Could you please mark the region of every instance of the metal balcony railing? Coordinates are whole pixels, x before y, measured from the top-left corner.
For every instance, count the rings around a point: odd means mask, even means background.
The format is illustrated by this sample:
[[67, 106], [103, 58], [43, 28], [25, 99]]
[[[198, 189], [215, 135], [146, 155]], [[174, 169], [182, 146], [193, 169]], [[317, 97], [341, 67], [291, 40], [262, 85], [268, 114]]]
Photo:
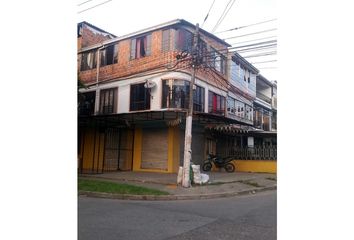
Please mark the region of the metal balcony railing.
[[218, 154], [222, 157], [231, 157], [238, 160], [277, 160], [277, 146], [260, 146], [258, 147], [235, 147], [226, 149], [222, 152], [218, 152]]

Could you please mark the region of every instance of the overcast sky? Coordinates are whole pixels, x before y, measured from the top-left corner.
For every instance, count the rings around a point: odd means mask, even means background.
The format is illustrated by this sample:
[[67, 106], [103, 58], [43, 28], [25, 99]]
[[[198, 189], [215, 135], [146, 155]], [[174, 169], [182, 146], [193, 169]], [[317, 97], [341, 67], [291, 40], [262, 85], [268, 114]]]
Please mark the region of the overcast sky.
[[[113, 34], [119, 36], [176, 19], [184, 19], [194, 24], [198, 23], [202, 26], [204, 19], [214, 0], [151, 0], [147, 1], [141, 0], [112, 0], [106, 3], [88, 10], [84, 11], [89, 8], [107, 1], [108, 0], [76, 0], [77, 8], [77, 22], [86, 21]], [[238, 46], [250, 44], [263, 41], [277, 40], [277, 22], [277, 15], [276, 0], [236, 0], [219, 26], [215, 29], [214, 34], [222, 39], [268, 30], [272, 30], [267, 32], [229, 39], [225, 40], [234, 46]], [[277, 55], [273, 54], [267, 56], [246, 58], [250, 63], [257, 62], [254, 65], [259, 69], [261, 74], [269, 80], [275, 80], [279, 81], [277, 73]], [[215, 0], [208, 17], [203, 26], [204, 30], [211, 32], [225, 9], [228, 9], [234, 0]], [[240, 53], [243, 56], [248, 56], [275, 51], [277, 49], [273, 47], [258, 51], [252, 51]], [[217, 33], [219, 32], [233, 28], [261, 22], [268, 20], [274, 20], [269, 22], [232, 31], [221, 33]], [[265, 38], [261, 40], [243, 43], [242, 42], [258, 39]]]

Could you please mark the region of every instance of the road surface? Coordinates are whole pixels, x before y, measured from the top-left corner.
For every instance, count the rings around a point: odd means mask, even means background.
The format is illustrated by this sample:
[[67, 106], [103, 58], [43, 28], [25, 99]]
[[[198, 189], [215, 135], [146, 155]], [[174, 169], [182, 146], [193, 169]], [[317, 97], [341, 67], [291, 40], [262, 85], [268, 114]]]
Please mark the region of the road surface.
[[116, 240], [120, 239], [125, 240], [161, 240], [165, 239], [172, 240], [219, 240], [276, 240], [276, 191], [269, 191], [251, 195], [247, 195], [228, 198], [200, 200], [158, 201], [135, 201], [79, 197], [79, 217], [78, 230], [79, 240]]

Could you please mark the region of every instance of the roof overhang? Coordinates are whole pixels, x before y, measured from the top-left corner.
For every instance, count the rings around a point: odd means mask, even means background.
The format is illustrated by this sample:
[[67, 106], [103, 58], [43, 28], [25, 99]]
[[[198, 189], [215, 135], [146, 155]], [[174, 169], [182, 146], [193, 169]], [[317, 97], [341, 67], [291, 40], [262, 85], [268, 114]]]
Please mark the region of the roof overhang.
[[256, 68], [244, 58], [239, 54], [236, 52], [234, 52], [233, 56], [232, 54], [232, 59], [233, 61], [242, 65], [250, 71], [254, 73], [254, 74], [258, 74], [259, 72], [260, 71]]

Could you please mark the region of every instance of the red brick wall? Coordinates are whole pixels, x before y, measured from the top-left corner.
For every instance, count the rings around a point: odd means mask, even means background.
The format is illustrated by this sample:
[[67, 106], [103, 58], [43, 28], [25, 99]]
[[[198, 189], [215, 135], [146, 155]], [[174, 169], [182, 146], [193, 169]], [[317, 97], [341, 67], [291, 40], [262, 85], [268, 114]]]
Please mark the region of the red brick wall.
[[98, 31], [96, 32], [92, 31], [89, 27], [84, 24], [83, 23], [81, 40], [80, 47], [79, 45], [78, 49], [90, 46], [95, 44], [100, 43], [106, 40], [111, 39], [107, 34], [99, 33]]
[[[118, 53], [118, 63], [106, 66], [100, 67], [99, 72], [99, 82], [113, 80], [119, 78], [127, 77], [131, 75], [146, 72], [152, 70], [168, 70], [163, 66], [168, 64], [171, 65], [176, 62], [176, 55], [179, 53], [175, 51], [165, 52], [161, 52], [162, 42], [162, 30], [159, 30], [152, 32], [152, 38], [151, 55], [142, 58], [130, 60], [130, 47], [131, 39], [123, 40], [119, 42]], [[222, 85], [226, 81], [226, 76], [223, 78], [211, 73], [212, 70], [198, 70], [196, 76], [201, 79], [207, 81], [214, 86], [225, 89]], [[88, 84], [96, 82], [96, 69], [80, 72], [80, 78], [84, 83]], [[226, 46], [219, 44], [212, 39], [203, 37], [204, 41], [211, 45], [216, 49], [225, 49]], [[192, 69], [188, 66], [188, 62], [179, 63], [177, 70], [179, 69], [189, 73]]]

